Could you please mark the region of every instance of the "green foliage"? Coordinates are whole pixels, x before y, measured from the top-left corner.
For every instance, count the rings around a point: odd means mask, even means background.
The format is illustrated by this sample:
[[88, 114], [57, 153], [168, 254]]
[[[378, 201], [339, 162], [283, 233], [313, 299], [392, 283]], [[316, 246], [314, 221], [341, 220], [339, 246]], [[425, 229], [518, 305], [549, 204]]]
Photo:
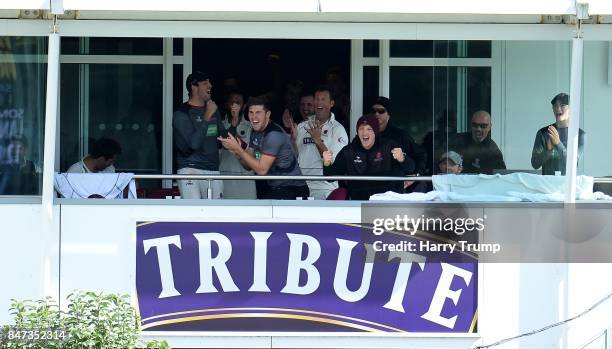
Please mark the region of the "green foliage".
[[[139, 316], [129, 302], [129, 295], [118, 295], [79, 291], [68, 296], [68, 311], [61, 311], [55, 301], [50, 298], [36, 301], [20, 301], [12, 300], [10, 312], [14, 319], [14, 323], [3, 327], [0, 339], [0, 347], [8, 349], [93, 349], [122, 348], [129, 349], [137, 347], [171, 349], [166, 341], [154, 341], [146, 343], [139, 343], [140, 321]], [[66, 338], [62, 340], [38, 339], [34, 340], [14, 339], [9, 339], [8, 332], [16, 329], [47, 331], [54, 330], [56, 334], [65, 334]]]

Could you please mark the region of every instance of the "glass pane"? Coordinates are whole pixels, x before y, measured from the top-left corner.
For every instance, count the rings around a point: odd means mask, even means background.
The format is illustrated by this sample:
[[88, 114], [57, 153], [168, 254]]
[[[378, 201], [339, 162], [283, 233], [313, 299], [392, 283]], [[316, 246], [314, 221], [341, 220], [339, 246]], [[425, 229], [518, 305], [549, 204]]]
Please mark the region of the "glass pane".
[[61, 54], [69, 54], [73, 55], [75, 54], [79, 54], [79, 46], [80, 38], [76, 37], [61, 37], [61, 39], [60, 50]]
[[468, 120], [473, 112], [481, 109], [489, 111], [491, 107], [490, 74], [490, 68], [486, 67], [390, 67], [390, 98], [393, 104], [392, 121], [398, 126], [408, 131], [415, 141], [421, 144], [426, 152], [428, 161], [427, 167], [430, 174], [439, 172], [435, 166], [441, 155], [449, 150], [449, 140], [453, 139], [458, 132], [467, 131]]
[[180, 105], [184, 102], [183, 94], [185, 90], [185, 85], [183, 79], [183, 66], [180, 64], [174, 64], [173, 67], [173, 110], [177, 110]]
[[363, 43], [363, 56], [366, 57], [379, 57], [380, 50], [379, 45], [380, 45], [378, 40], [364, 40]]
[[467, 57], [474, 58], [491, 58], [491, 51], [492, 47], [491, 45], [491, 41], [467, 41]]
[[437, 41], [419, 40], [392, 40], [390, 43], [390, 57], [417, 58], [430, 58], [434, 57], [441, 58], [491, 58], [491, 41], [453, 41], [441, 40]]
[[94, 38], [84, 37], [80, 38], [74, 37], [62, 38], [61, 50], [62, 54], [81, 54], [104, 55], [163, 55], [163, 39], [159, 38], [117, 38], [95, 37]]
[[379, 95], [379, 66], [365, 66], [363, 72], [363, 107], [362, 114], [366, 113], [370, 106], [368, 105], [372, 99]]
[[[605, 177], [612, 177], [612, 163], [608, 159], [610, 158], [609, 131], [612, 126], [610, 115], [610, 98], [612, 90], [612, 44], [607, 41], [590, 41], [584, 43], [584, 61], [583, 72], [584, 76], [580, 128], [584, 131], [583, 141], [584, 139], [583, 154], [579, 157], [578, 168], [578, 173], [603, 179], [610, 179]], [[599, 183], [595, 180], [594, 191], [600, 191], [608, 195], [612, 195], [612, 183]]]
[[43, 156], [43, 149], [46, 71], [46, 64], [36, 63], [19, 63], [25, 59], [29, 59], [33, 55], [39, 57], [46, 49], [46, 40], [42, 38], [0, 37], [0, 195], [40, 195], [41, 183], [41, 172]]
[[419, 40], [390, 40], [390, 57], [433, 57], [433, 41]]
[[181, 38], [174, 38], [173, 41], [173, 55], [183, 55], [183, 43], [185, 41]]
[[[560, 163], [565, 161], [558, 151], [553, 149], [548, 150], [546, 144], [546, 131], [549, 125], [555, 124], [556, 117], [553, 113], [551, 101], [557, 93], [569, 93], [570, 79], [571, 46], [568, 41], [509, 41], [504, 43], [506, 52], [504, 69], [505, 83], [503, 87], [505, 103], [503, 113], [505, 112], [503, 153], [508, 169], [542, 173], [542, 168], [546, 168], [545, 173], [554, 175], [557, 170], [564, 172], [561, 168]], [[601, 81], [602, 74], [596, 78]], [[534, 148], [538, 148], [535, 155]], [[605, 147], [605, 143], [600, 144]]]
[[[162, 135], [162, 66], [158, 65], [64, 64], [62, 68], [62, 96], [72, 96], [62, 98], [62, 108], [61, 129], [62, 135], [61, 170], [65, 170], [87, 153], [89, 143], [101, 137], [109, 137], [118, 141], [124, 150], [115, 163], [116, 171], [142, 173], [161, 173]], [[73, 99], [79, 99], [77, 104]]]

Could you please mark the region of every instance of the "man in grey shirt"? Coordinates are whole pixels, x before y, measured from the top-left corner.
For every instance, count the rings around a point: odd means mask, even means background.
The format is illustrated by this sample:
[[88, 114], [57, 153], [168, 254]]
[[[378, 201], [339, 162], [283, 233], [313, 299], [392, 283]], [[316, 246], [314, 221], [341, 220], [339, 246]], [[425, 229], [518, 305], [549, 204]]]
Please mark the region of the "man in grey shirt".
[[[218, 136], [227, 133], [222, 123], [222, 118], [215, 103], [211, 98], [212, 85], [210, 81], [210, 75], [200, 72], [194, 72], [187, 77], [186, 84], [189, 95], [189, 100], [179, 107], [173, 115], [173, 129], [178, 174], [219, 174], [219, 144], [217, 140]], [[182, 198], [193, 199], [208, 198], [208, 181], [184, 180], [179, 180], [179, 188]], [[212, 198], [217, 199], [222, 197], [223, 187], [223, 181], [216, 180], [211, 182]]]
[[[264, 99], [258, 98], [250, 98], [248, 105], [249, 118], [253, 130], [248, 146], [229, 133], [227, 138], [219, 137], [224, 147], [234, 154], [246, 168], [252, 169], [259, 175], [273, 175], [302, 176], [301, 171], [289, 137], [280, 126], [271, 121], [271, 111]], [[279, 200], [305, 198], [309, 197], [309, 190], [306, 181], [291, 179], [281, 180], [268, 180], [268, 190], [257, 198], [264, 199], [275, 199]]]
[[[542, 168], [542, 175], [554, 175], [557, 171], [564, 175], [566, 171], [566, 162], [569, 119], [570, 115], [569, 100], [569, 96], [565, 93], [560, 93], [551, 100], [553, 113], [556, 121], [552, 124], [539, 129], [536, 134], [532, 154], [531, 162], [534, 169]], [[579, 129], [578, 150], [578, 160], [582, 156], [586, 137], [586, 133], [581, 129]]]

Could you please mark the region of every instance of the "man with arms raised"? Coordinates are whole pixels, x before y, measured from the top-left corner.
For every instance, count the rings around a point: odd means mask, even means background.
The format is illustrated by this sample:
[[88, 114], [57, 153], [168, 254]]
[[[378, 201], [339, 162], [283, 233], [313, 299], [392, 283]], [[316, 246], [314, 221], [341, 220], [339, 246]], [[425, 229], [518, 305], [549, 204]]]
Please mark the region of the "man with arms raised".
[[[302, 174], [289, 137], [279, 125], [271, 122], [271, 110], [263, 98], [250, 98], [248, 104], [248, 115], [253, 130], [248, 147], [237, 138], [228, 133], [228, 138], [218, 137], [224, 147], [235, 155], [245, 167], [251, 169], [259, 175], [276, 175], [301, 176]], [[299, 197], [306, 199], [309, 195], [309, 191], [304, 180], [283, 179], [281, 180], [269, 180], [267, 190], [257, 197], [261, 199], [295, 199]]]

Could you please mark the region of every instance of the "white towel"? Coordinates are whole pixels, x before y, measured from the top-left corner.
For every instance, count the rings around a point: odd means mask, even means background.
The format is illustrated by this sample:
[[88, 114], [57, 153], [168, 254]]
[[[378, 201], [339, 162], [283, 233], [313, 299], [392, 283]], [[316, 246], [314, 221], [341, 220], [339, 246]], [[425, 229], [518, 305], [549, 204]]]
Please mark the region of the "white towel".
[[54, 181], [55, 190], [65, 198], [87, 198], [98, 195], [107, 199], [119, 199], [123, 198], [123, 191], [128, 186], [128, 199], [137, 199], [136, 188], [132, 173], [56, 173]]
[[[499, 174], [491, 175], [486, 175], [482, 174], [478, 175], [438, 175], [432, 176], [433, 185], [435, 190], [469, 195], [476, 194], [498, 195], [507, 196], [511, 192], [515, 193], [548, 194], [563, 194], [565, 190], [565, 185], [566, 177], [562, 176], [553, 176], [522, 173], [515, 173], [504, 175]], [[587, 176], [577, 176], [577, 191], [576, 198], [582, 200], [590, 200], [593, 194], [593, 177]]]
[[431, 191], [427, 193], [418, 193], [400, 194], [390, 191], [385, 193], [375, 194], [370, 197], [370, 200], [375, 201], [408, 201], [415, 202], [432, 201], [455, 202], [520, 202], [521, 198], [509, 196], [480, 194], [463, 194], [439, 191]]

